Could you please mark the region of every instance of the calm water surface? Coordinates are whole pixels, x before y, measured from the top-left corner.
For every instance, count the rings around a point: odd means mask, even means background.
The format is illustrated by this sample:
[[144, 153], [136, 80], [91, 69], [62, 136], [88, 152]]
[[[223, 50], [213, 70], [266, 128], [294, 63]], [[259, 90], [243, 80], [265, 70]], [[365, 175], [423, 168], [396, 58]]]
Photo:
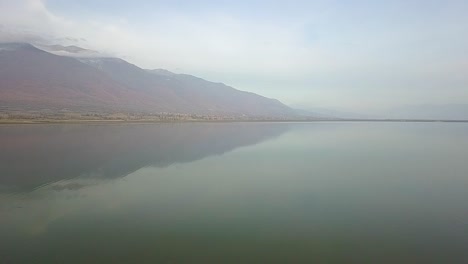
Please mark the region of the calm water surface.
[[95, 125], [24, 125], [0, 126], [0, 263], [315, 263], [436, 263], [468, 263], [468, 123], [322, 123], [227, 123]]

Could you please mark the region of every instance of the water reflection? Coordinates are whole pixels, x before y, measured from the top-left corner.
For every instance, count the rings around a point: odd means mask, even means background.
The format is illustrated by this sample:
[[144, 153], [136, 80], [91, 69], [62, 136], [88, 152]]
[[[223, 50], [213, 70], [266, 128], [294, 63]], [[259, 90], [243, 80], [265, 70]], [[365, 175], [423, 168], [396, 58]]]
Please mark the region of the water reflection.
[[[7, 169], [22, 179], [8, 184], [25, 190], [47, 184], [32, 191], [0, 196], [0, 236], [5, 243], [0, 248], [0, 263], [149, 263], [466, 263], [468, 239], [467, 179], [468, 129], [467, 124], [316, 123], [302, 124], [192, 124], [138, 126], [31, 126], [28, 132], [13, 126], [2, 131], [3, 139], [18, 139], [15, 157], [23, 159], [34, 157], [34, 169], [23, 168], [12, 158], [2, 164], [2, 177]], [[237, 147], [257, 143], [279, 135], [273, 140], [228, 152]], [[34, 170], [44, 177], [39, 181], [33, 181]], [[71, 171], [53, 167], [65, 165], [75, 168]], [[50, 159], [26, 150], [51, 155]], [[3, 140], [2, 146], [13, 144]], [[64, 148], [58, 142], [71, 146]], [[58, 175], [59, 170], [68, 176]], [[45, 137], [49, 141], [40, 143]]]
[[[255, 144], [282, 134], [290, 128], [287, 124], [257, 123], [191, 123], [187, 124], [98, 125], [38, 125], [6, 126], [0, 127], [0, 191], [28, 191], [49, 183], [75, 178], [108, 179], [122, 177], [141, 168], [148, 166], [164, 167], [176, 163], [184, 163], [198, 160], [211, 155], [220, 155], [239, 147]], [[66, 182], [52, 187], [56, 190], [81, 188], [87, 184]]]

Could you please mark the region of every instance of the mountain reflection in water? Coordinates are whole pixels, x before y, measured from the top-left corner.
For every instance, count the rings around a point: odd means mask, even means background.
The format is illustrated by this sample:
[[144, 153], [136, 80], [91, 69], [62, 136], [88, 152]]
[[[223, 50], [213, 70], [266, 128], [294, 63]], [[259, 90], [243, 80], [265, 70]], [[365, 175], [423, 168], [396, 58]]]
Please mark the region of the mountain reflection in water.
[[[222, 154], [243, 146], [253, 145], [280, 135], [289, 129], [288, 124], [259, 123], [178, 123], [176, 124], [147, 124], [89, 125], [85, 124], [73, 125], [17, 125], [0, 128], [0, 173], [0, 186], [4, 189], [11, 189], [19, 191], [27, 191], [46, 184], [73, 178], [109, 179], [123, 177], [141, 168], [149, 166], [165, 167], [175, 163], [183, 163], [195, 161], [209, 156]], [[54, 186], [55, 190], [66, 189], [76, 189], [83, 186], [78, 183], [65, 183], [67, 184]]]

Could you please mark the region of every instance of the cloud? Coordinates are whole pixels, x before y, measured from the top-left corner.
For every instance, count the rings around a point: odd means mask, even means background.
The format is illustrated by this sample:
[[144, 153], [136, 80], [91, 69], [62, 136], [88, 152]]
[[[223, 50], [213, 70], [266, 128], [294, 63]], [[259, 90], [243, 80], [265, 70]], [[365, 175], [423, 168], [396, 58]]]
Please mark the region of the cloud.
[[[21, 0], [17, 1], [2, 2], [0, 6], [3, 11], [0, 22], [4, 27], [1, 36], [2, 40], [12, 40], [15, 33], [18, 41], [22, 40], [66, 44], [70, 42], [83, 42], [87, 47], [117, 54], [145, 67], [156, 68], [162, 67], [179, 68], [190, 70], [202, 68], [223, 71], [239, 72], [292, 73], [303, 68], [301, 65], [320, 60], [318, 54], [307, 47], [302, 39], [300, 29], [291, 29], [297, 25], [279, 25], [264, 23], [252, 23], [225, 14], [203, 17], [195, 15], [182, 15], [176, 13], [155, 19], [144, 26], [136, 28], [131, 26], [124, 18], [112, 18], [105, 21], [84, 17], [79, 20], [62, 17], [49, 11], [41, 0]], [[82, 39], [88, 40], [85, 44]]]
[[119, 3], [90, 12], [79, 11], [79, 15], [72, 15], [74, 10], [53, 9], [42, 0], [0, 0], [0, 41], [18, 40], [46, 44], [71, 44], [121, 57], [144, 68], [161, 68], [198, 75], [211, 80], [225, 82], [238, 88], [281, 99], [287, 103], [307, 103], [324, 107], [343, 107], [351, 111], [416, 102], [421, 103], [463, 103], [467, 101], [468, 69], [468, 20], [465, 15], [467, 4], [459, 1], [425, 3], [423, 10], [419, 2], [395, 1], [387, 2], [357, 1], [350, 5], [343, 2], [330, 3], [326, 1], [296, 1], [294, 5], [268, 5], [264, 2], [241, 3], [231, 4], [227, 9], [209, 5], [203, 1], [195, 5], [187, 3], [188, 8], [180, 4], [174, 4], [173, 8], [162, 8], [153, 2], [146, 2], [148, 10], [118, 11]]

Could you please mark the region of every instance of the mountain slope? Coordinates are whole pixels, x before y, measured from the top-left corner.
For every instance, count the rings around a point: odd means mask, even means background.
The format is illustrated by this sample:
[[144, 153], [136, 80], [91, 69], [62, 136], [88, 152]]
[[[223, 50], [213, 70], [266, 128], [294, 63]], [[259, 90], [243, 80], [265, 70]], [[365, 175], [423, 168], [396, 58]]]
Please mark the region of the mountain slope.
[[147, 105], [146, 99], [141, 95], [129, 89], [98, 70], [82, 63], [72, 58], [54, 55], [38, 49], [28, 44], [9, 44], [0, 46], [0, 105], [23, 109], [31, 109], [36, 110], [47, 109], [66, 108], [74, 110], [91, 110], [95, 111], [102, 110], [139, 109], [143, 105]]
[[[22, 110], [67, 109], [75, 111], [102, 111], [111, 112], [130, 111], [154, 113], [161, 112], [183, 113], [188, 114], [269, 117], [288, 117], [294, 115], [294, 110], [276, 100], [267, 98], [256, 94], [237, 90], [223, 84], [210, 82], [190, 75], [176, 74], [162, 70], [145, 70], [118, 58], [80, 58], [55, 55], [39, 49], [29, 44], [21, 43], [0, 44], [0, 106], [4, 108], [12, 108]], [[80, 47], [72, 47], [75, 51]]]
[[147, 110], [159, 112], [175, 112], [186, 113], [197, 112], [196, 109], [190, 109], [188, 102], [186, 102], [177, 97], [171, 90], [162, 83], [158, 82], [157, 78], [153, 76], [146, 71], [121, 59], [115, 58], [78, 58], [79, 61], [94, 68], [99, 70], [110, 77], [114, 80], [128, 88], [140, 94], [144, 94], [146, 98], [150, 98], [152, 103], [154, 104], [152, 108], [147, 109]]
[[294, 111], [289, 107], [274, 99], [270, 99], [256, 94], [238, 90], [220, 83], [211, 82], [189, 75], [172, 73], [166, 70], [145, 70], [138, 67], [123, 60], [114, 58], [80, 58], [79, 60], [85, 63], [103, 71], [110, 75], [113, 79], [118, 81], [135, 90], [141, 91], [154, 98], [158, 105], [163, 106], [171, 111], [186, 113], [225, 115], [275, 116], [290, 116], [294, 115]]
[[274, 115], [294, 115], [294, 111], [277, 100], [264, 97], [251, 92], [240, 91], [221, 83], [210, 82], [197, 77], [185, 74], [175, 74], [165, 70], [148, 70], [154, 75], [158, 77], [160, 83], [164, 83], [174, 91], [177, 95], [185, 100], [190, 101], [194, 107], [201, 108], [205, 107], [211, 111], [218, 112], [239, 112], [243, 109], [247, 109], [252, 113], [263, 116]]

